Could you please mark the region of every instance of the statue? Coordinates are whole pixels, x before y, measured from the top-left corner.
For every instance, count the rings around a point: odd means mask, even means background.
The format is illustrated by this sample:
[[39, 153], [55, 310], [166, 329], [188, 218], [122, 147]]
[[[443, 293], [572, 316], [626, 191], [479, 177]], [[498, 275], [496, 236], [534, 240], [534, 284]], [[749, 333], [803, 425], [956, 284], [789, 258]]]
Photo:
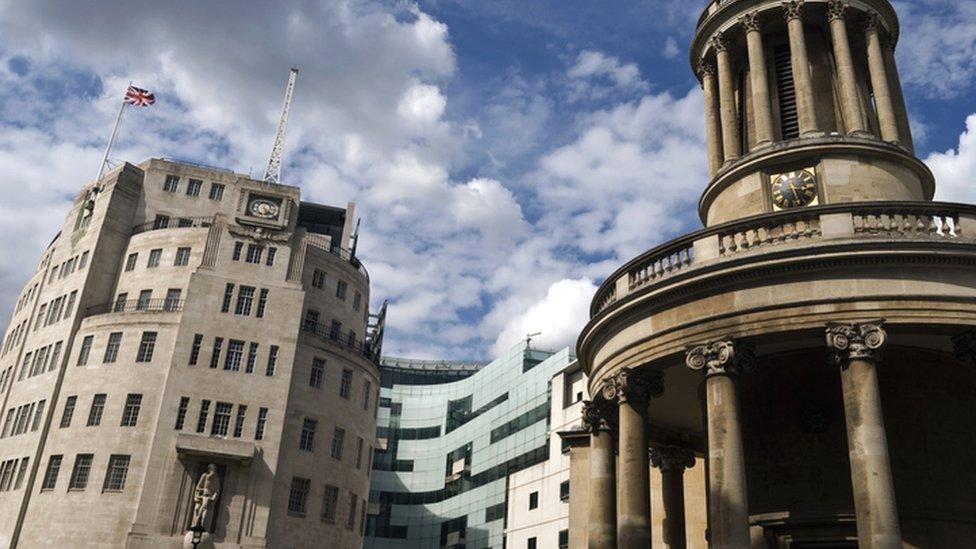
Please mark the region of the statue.
[[220, 492], [220, 483], [215, 464], [208, 464], [207, 470], [199, 479], [196, 484], [194, 491], [194, 502], [193, 521], [192, 526], [204, 526]]

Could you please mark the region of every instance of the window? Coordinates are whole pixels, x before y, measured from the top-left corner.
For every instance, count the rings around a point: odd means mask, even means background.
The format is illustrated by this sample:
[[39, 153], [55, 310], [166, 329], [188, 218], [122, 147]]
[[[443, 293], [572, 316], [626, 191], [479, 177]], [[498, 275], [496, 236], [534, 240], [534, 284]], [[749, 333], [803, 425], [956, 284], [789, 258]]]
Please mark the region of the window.
[[95, 394], [93, 398], [87, 422], [87, 426], [99, 426], [104, 409], [106, 400], [106, 394]]
[[46, 404], [46, 400], [41, 400], [38, 404], [35, 412], [33, 422], [31, 428], [31, 432], [36, 431], [39, 429], [43, 414]]
[[191, 251], [191, 247], [179, 247], [176, 252], [174, 262], [174, 266], [184, 266], [188, 265]]
[[68, 428], [70, 426], [77, 401], [77, 395], [67, 396], [60, 422], [60, 428]]
[[321, 517], [321, 521], [328, 523], [335, 523], [337, 511], [338, 499], [339, 491], [338, 487], [327, 484], [325, 486], [324, 494]]
[[24, 478], [25, 478], [29, 462], [29, 457], [23, 457], [20, 462], [20, 466], [13, 489], [16, 490], [21, 488]]
[[311, 481], [308, 479], [297, 477], [293, 477], [288, 502], [288, 513], [294, 515], [303, 516], [306, 514], [307, 504]]
[[177, 412], [174, 429], [179, 431], [184, 428], [185, 421], [188, 409], [190, 398], [185, 396], [181, 397]]
[[215, 413], [210, 436], [227, 437], [233, 405], [231, 403], [217, 402], [215, 409]]
[[170, 219], [168, 215], [157, 214], [154, 219], [153, 224], [153, 229], [163, 229], [168, 228]]
[[329, 336], [331, 340], [338, 341], [342, 328], [342, 324], [340, 321], [333, 319], [331, 324]]
[[235, 285], [232, 283], [226, 283], [225, 290], [221, 307], [221, 312], [225, 313], [229, 312], [230, 306], [233, 296], [234, 289]]
[[132, 253], [128, 255], [126, 260], [125, 269], [126, 272], [133, 271], [136, 265], [138, 257], [138, 253]]
[[212, 200], [216, 200], [218, 201], [222, 199], [223, 193], [225, 187], [223, 184], [213, 183], [212, 182], [210, 190], [209, 197]]
[[564, 529], [559, 531], [558, 538], [558, 545], [559, 549], [568, 549], [569, 545], [569, 529]]
[[254, 342], [249, 343], [247, 360], [245, 370], [245, 372], [250, 374], [254, 371], [254, 367], [256, 362], [257, 353], [259, 344]]
[[336, 427], [335, 429], [331, 447], [331, 457], [340, 460], [342, 459], [343, 441], [345, 432], [343, 428]]
[[325, 364], [325, 360], [318, 358], [313, 358], [309, 382], [309, 386], [315, 388], [321, 388], [323, 383]]
[[188, 218], [184, 218], [182, 217], [178, 219], [177, 223], [177, 227], [182, 228], [188, 228], [193, 226], [193, 220]]
[[248, 244], [247, 251], [246, 260], [245, 258], [246, 263], [255, 264], [260, 264], [263, 256], [264, 246], [255, 244]]
[[560, 499], [563, 502], [568, 502], [570, 495], [570, 480], [565, 481], [561, 482], [559, 487]]
[[78, 454], [75, 459], [71, 477], [69, 483], [68, 490], [83, 490], [86, 488], [93, 459], [93, 454]]
[[128, 394], [123, 411], [121, 422], [121, 427], [133, 427], [137, 425], [138, 417], [141, 406], [142, 398], [142, 394]]
[[163, 187], [163, 192], [175, 193], [178, 189], [179, 177], [174, 175], [167, 175]]
[[247, 406], [239, 403], [236, 417], [233, 435], [234, 438], [238, 438], [242, 437], [244, 424], [246, 418], [246, 414]]
[[35, 322], [33, 330], [36, 331], [40, 328], [45, 316], [45, 312], [47, 308], [47, 303], [41, 305], [38, 311], [38, 315]]
[[358, 497], [354, 493], [350, 492], [349, 494], [350, 498], [349, 503], [349, 513], [347, 521], [346, 528], [350, 530], [354, 529], [355, 525], [357, 507], [358, 503]]
[[317, 425], [317, 421], [309, 418], [304, 418], [303, 425], [300, 437], [299, 449], [303, 451], [310, 452], [314, 452], [314, 436]]
[[235, 309], [235, 315], [246, 316], [250, 315], [255, 289], [254, 287], [246, 286], [240, 286]]
[[182, 299], [182, 289], [168, 289], [164, 302], [164, 311], [173, 311], [180, 310]]
[[81, 254], [78, 264], [78, 269], [82, 269], [86, 267], [88, 262], [89, 256], [89, 251], [86, 251]]
[[137, 363], [144, 363], [152, 361], [155, 343], [157, 338], [157, 332], [143, 332], [137, 353], [136, 360]]
[[353, 374], [352, 370], [347, 369], [343, 369], [341, 377], [339, 393], [341, 397], [348, 399], [350, 395], [351, 391], [352, 380]]
[[110, 333], [103, 359], [103, 363], [112, 363], [116, 362], [122, 338], [122, 332], [115, 332]]
[[53, 490], [56, 486], [57, 479], [59, 474], [63, 457], [62, 455], [51, 455], [42, 481], [41, 489], [42, 491]]
[[273, 266], [274, 264], [277, 251], [277, 247], [269, 247], [266, 262], [266, 266]]
[[537, 539], [536, 537], [532, 537], [527, 539], [527, 549], [537, 549]]
[[268, 412], [268, 409], [262, 406], [259, 410], [258, 419], [257, 417], [255, 432], [255, 440], [262, 440], [264, 435]]
[[158, 267], [160, 262], [162, 253], [162, 249], [152, 249], [150, 253], [147, 264], [147, 268], [153, 268]]
[[136, 310], [140, 311], [144, 311], [149, 309], [151, 304], [152, 292], [153, 291], [150, 289], [140, 291], [140, 292], [136, 306]]
[[224, 364], [224, 371], [239, 371], [242, 362], [244, 347], [244, 342], [240, 340], [236, 340], [230, 339], [228, 345], [228, 349]]
[[313, 272], [312, 282], [312, 286], [316, 288], [321, 289], [324, 287], [326, 275], [323, 271], [316, 269]]
[[122, 491], [124, 488], [130, 461], [130, 455], [111, 455], [105, 477], [103, 487], [103, 491]]
[[306, 331], [317, 332], [318, 323], [319, 317], [319, 312], [314, 310], [310, 309], [306, 311], [305, 316], [303, 320], [303, 327]]
[[188, 196], [197, 197], [199, 196], [202, 186], [203, 181], [194, 179], [189, 179], [187, 185], [186, 193]]
[[9, 434], [12, 434], [11, 429], [13, 422], [15, 412], [15, 408], [10, 408], [7, 413], [2, 432], [0, 432], [0, 437], [5, 437]]
[[278, 354], [278, 345], [271, 345], [269, 350], [269, 354], [268, 359], [266, 370], [266, 376], [274, 376], [275, 370]]
[[83, 339], [80, 349], [77, 362], [77, 366], [82, 366], [87, 365], [89, 358], [90, 352], [92, 347], [94, 336], [92, 335], [86, 335]]
[[220, 360], [221, 349], [223, 341], [223, 338], [219, 337], [215, 337], [212, 352], [209, 368], [217, 368]]
[[65, 307], [64, 314], [63, 318], [68, 318], [72, 311], [76, 302], [77, 296], [77, 291], [72, 291], [69, 296]]
[[203, 338], [203, 334], [194, 334], [194, 337], [192, 345], [189, 359], [188, 364], [192, 366], [198, 363], [199, 356], [202, 344]]
[[113, 308], [113, 312], [122, 312], [125, 310], [128, 299], [128, 293], [118, 293]]
[[347, 282], [340, 280], [337, 282], [336, 293], [336, 297], [341, 300], [345, 300], [347, 292]]
[[201, 404], [196, 431], [197, 433], [201, 433], [205, 432], [208, 414], [209, 412], [210, 400], [203, 399]]
[[538, 508], [539, 496], [539, 492], [531, 492], [529, 496], [529, 503], [528, 507], [530, 511]]
[[58, 367], [58, 363], [62, 349], [63, 342], [58, 340], [55, 344], [50, 357], [49, 362], [48, 371], [52, 371]]
[[232, 261], [239, 261], [241, 258], [243, 247], [243, 243], [238, 241], [239, 242], [235, 242], [232, 257]]
[[355, 311], [359, 311], [361, 309], [362, 295], [361, 293], [357, 291], [354, 296], [353, 303], [353, 308]]
[[256, 318], [263, 318], [264, 316], [267, 303], [269, 289], [261, 288], [259, 294], [259, 298], [256, 313]]
[[362, 465], [362, 461], [364, 446], [364, 439], [361, 437], [357, 437], [357, 450], [355, 464], [356, 469], [360, 469]]
[[372, 389], [371, 388], [371, 382], [367, 380], [368, 381], [364, 381], [363, 392], [363, 398], [362, 407], [364, 411], [369, 409], [370, 398]]

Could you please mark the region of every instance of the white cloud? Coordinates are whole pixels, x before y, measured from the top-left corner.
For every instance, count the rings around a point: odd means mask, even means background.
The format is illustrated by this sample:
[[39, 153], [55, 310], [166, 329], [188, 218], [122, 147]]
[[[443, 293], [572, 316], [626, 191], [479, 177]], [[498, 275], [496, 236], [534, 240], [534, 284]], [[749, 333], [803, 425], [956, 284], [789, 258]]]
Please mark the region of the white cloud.
[[900, 74], [904, 84], [927, 96], [944, 98], [957, 96], [968, 92], [976, 78], [976, 2], [952, 0], [914, 0], [910, 2], [894, 2], [902, 27], [898, 52]]
[[971, 114], [966, 121], [966, 130], [960, 135], [957, 148], [943, 153], [932, 153], [924, 161], [934, 173], [936, 181], [936, 199], [957, 202], [976, 203], [976, 187], [973, 176], [976, 172], [976, 114]]
[[670, 59], [674, 59], [678, 57], [680, 53], [680, 50], [677, 41], [672, 37], [668, 37], [666, 40], [665, 45], [662, 51], [662, 55], [666, 58]]
[[571, 82], [570, 100], [597, 100], [606, 98], [616, 92], [627, 92], [644, 91], [650, 87], [641, 77], [640, 70], [636, 64], [623, 62], [618, 58], [599, 51], [585, 50], [579, 53], [573, 65], [568, 68], [567, 75]]
[[576, 339], [589, 317], [589, 309], [590, 301], [597, 288], [593, 281], [586, 279], [573, 280], [565, 279], [552, 284], [542, 299], [525, 309], [523, 313], [511, 318], [494, 343], [493, 352], [495, 356], [500, 355], [513, 345], [525, 339], [527, 335], [542, 332], [539, 336], [533, 338], [533, 344], [543, 348], [559, 349], [568, 346], [575, 348]]

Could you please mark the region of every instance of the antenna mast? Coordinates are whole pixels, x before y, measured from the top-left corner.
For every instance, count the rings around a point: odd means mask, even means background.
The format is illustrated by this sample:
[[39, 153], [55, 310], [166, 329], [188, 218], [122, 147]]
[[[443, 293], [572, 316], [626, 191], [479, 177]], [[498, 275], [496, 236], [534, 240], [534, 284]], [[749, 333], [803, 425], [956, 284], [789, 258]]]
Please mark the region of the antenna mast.
[[291, 68], [283, 104], [281, 117], [278, 126], [273, 147], [270, 158], [264, 177], [264, 181], [274, 184], [279, 184], [281, 175], [281, 165], [283, 153], [283, 146], [286, 129], [295, 83], [298, 72], [298, 68]]

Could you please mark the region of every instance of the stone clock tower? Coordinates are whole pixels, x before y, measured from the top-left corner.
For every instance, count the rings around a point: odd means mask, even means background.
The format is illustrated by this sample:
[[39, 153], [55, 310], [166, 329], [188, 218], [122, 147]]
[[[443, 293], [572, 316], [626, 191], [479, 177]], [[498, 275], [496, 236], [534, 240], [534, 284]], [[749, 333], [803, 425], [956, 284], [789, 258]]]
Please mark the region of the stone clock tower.
[[[899, 22], [889, 0], [713, 0], [700, 16], [690, 56], [703, 88], [711, 180], [705, 184], [698, 208], [705, 228], [651, 249], [610, 274], [593, 300], [590, 321], [579, 338], [578, 355], [591, 384], [584, 432], [563, 433], [573, 460], [572, 492], [578, 517], [571, 529], [572, 546], [592, 549], [664, 547], [779, 548], [826, 547], [915, 548], [976, 547], [976, 443], [972, 414], [976, 401], [976, 206], [932, 202], [936, 181], [915, 155], [894, 55], [899, 35]], [[704, 470], [706, 490], [697, 492], [682, 477], [687, 468]], [[707, 513], [707, 528], [692, 528], [684, 513]]]

